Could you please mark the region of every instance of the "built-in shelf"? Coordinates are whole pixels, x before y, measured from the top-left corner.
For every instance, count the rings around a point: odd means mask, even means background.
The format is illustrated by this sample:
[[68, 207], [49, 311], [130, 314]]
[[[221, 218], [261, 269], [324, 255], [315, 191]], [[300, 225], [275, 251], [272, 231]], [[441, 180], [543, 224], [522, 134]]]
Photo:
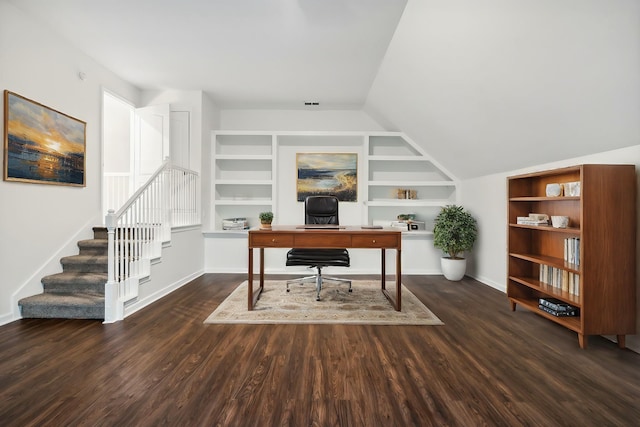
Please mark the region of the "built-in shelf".
[[[368, 210], [367, 218], [374, 223], [379, 224], [396, 220], [398, 214], [413, 214], [425, 229], [419, 231], [425, 235], [432, 235], [433, 222], [441, 207], [458, 202], [457, 182], [449, 174], [422, 151], [422, 149], [405, 136], [400, 134], [382, 134], [380, 135], [371, 135], [368, 142], [368, 196], [365, 204]], [[397, 193], [404, 190], [412, 191], [415, 198], [400, 198]]]
[[[292, 153], [292, 147], [300, 147], [300, 151], [315, 150], [322, 147], [340, 152], [352, 149], [361, 153], [363, 161], [359, 160], [358, 173], [359, 188], [366, 190], [359, 194], [362, 214], [357, 216], [365, 224], [377, 224], [390, 225], [401, 214], [414, 214], [424, 229], [407, 233], [416, 236], [431, 236], [433, 220], [442, 206], [458, 202], [457, 182], [404, 134], [392, 132], [369, 133], [359, 132], [265, 132], [217, 131], [212, 134], [211, 166], [212, 172], [210, 230], [222, 230], [222, 220], [228, 218], [247, 217], [250, 226], [258, 226], [258, 212], [271, 209], [277, 217], [277, 176], [282, 169], [280, 153]], [[400, 199], [396, 197], [398, 188], [413, 190], [415, 198]], [[294, 165], [287, 164], [285, 170], [292, 170]]]

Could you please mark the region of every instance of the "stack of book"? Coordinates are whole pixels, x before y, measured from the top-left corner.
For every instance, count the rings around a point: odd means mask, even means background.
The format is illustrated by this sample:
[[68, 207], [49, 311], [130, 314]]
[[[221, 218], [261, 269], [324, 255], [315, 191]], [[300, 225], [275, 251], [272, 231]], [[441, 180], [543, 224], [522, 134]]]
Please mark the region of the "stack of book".
[[246, 218], [228, 218], [222, 220], [222, 230], [243, 230], [249, 228], [248, 223]]
[[579, 315], [579, 308], [573, 306], [560, 300], [553, 298], [539, 298], [539, 309], [557, 317], [574, 317]]
[[517, 224], [528, 225], [548, 225], [549, 218], [548, 215], [544, 214], [531, 213], [526, 217], [517, 217]]

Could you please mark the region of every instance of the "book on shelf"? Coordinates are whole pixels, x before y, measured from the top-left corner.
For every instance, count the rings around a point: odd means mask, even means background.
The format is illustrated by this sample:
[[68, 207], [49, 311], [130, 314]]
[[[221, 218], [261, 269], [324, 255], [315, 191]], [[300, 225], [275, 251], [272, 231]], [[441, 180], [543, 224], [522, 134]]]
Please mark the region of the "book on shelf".
[[577, 273], [555, 267], [549, 266], [545, 264], [539, 264], [539, 281], [544, 284], [548, 285], [559, 291], [562, 291], [579, 297], [580, 291], [580, 275]]
[[578, 307], [573, 306], [567, 303], [555, 298], [550, 298], [547, 297], [543, 298], [539, 298], [539, 304], [549, 308], [556, 311], [574, 311], [578, 310]]
[[546, 220], [538, 220], [532, 219], [528, 217], [517, 217], [517, 224], [526, 225], [548, 225], [548, 221]]
[[575, 317], [579, 315], [579, 310], [577, 309], [569, 311], [560, 311], [554, 310], [542, 304], [539, 304], [538, 307], [541, 310], [547, 313], [557, 317]]
[[247, 219], [243, 217], [239, 218], [227, 218], [222, 220], [222, 230], [243, 230], [249, 228]]
[[549, 218], [548, 215], [544, 214], [531, 213], [526, 217], [516, 217], [516, 224], [527, 225], [548, 225]]
[[568, 262], [576, 265], [580, 264], [580, 238], [568, 238], [564, 240], [564, 260]]

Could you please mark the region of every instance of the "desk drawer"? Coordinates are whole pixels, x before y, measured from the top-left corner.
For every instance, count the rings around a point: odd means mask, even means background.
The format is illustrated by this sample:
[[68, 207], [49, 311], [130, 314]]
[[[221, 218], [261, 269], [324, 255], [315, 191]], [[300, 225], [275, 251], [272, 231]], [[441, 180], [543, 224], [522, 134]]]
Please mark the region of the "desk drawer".
[[399, 236], [391, 235], [372, 234], [370, 235], [359, 235], [353, 236], [352, 243], [352, 247], [365, 248], [385, 248], [396, 247], [398, 243]]
[[293, 236], [289, 234], [283, 235], [261, 234], [252, 234], [251, 239], [250, 246], [257, 247], [293, 247]]
[[335, 233], [329, 233], [311, 232], [309, 233], [303, 233], [295, 236], [293, 247], [300, 248], [346, 248], [351, 246], [351, 236], [347, 234]]

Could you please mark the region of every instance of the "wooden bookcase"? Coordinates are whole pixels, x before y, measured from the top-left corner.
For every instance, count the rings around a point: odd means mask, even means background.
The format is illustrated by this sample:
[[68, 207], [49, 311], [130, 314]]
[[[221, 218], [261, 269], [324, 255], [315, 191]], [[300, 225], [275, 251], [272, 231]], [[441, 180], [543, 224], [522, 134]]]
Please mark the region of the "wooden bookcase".
[[[508, 272], [507, 293], [512, 312], [519, 305], [577, 333], [580, 347], [587, 348], [587, 335], [616, 335], [620, 349], [625, 347], [625, 334], [635, 334], [636, 310], [636, 181], [635, 165], [608, 165], [587, 164], [577, 166], [508, 177]], [[565, 287], [550, 285], [541, 281], [540, 270], [541, 265], [565, 271], [579, 281], [579, 292], [568, 292]], [[543, 225], [529, 225], [517, 224], [517, 217], [526, 217], [531, 213], [569, 216], [569, 227], [561, 229]], [[538, 300], [545, 297], [558, 299], [579, 308], [579, 317], [557, 317], [538, 308]], [[565, 184], [571, 182], [580, 182], [580, 196], [546, 197], [546, 184]], [[564, 239], [579, 239], [579, 265], [565, 261]]]

